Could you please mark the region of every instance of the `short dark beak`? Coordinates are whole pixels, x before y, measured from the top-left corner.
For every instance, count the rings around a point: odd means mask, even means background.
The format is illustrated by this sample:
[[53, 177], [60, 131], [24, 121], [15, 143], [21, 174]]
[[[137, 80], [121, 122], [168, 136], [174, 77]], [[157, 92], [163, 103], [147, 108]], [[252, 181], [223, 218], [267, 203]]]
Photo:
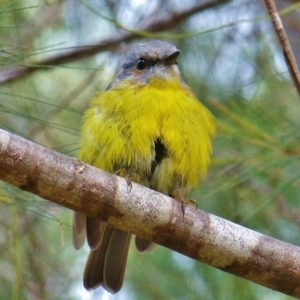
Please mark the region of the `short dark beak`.
[[179, 51], [181, 50], [177, 50], [165, 58], [165, 63], [167, 64], [171, 64], [175, 63], [177, 58], [181, 52]]

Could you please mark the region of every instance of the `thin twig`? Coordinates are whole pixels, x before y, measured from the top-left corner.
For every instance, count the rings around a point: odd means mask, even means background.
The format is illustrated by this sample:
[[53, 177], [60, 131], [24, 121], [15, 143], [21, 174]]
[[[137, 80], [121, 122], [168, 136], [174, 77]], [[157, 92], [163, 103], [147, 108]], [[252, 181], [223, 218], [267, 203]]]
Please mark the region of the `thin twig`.
[[117, 51], [119, 48], [121, 43], [130, 41], [141, 37], [143, 32], [160, 32], [167, 29], [173, 28], [185, 20], [192, 15], [197, 13], [227, 2], [230, 0], [210, 0], [210, 1], [198, 3], [193, 6], [179, 12], [174, 12], [166, 17], [158, 19], [151, 17], [148, 23], [147, 19], [144, 23], [148, 25], [140, 29], [131, 31], [124, 31], [124, 29], [120, 29], [113, 37], [101, 41], [93, 46], [82, 46], [65, 53], [63, 53], [36, 63], [29, 64], [27, 63], [22, 66], [15, 66], [0, 70], [0, 83], [6, 83], [25, 76], [40, 69], [45, 69], [54, 66], [68, 63], [77, 60], [86, 58], [105, 51]]
[[277, 35], [282, 48], [284, 57], [295, 86], [297, 90], [299, 97], [300, 95], [300, 75], [298, 66], [292, 49], [282, 23], [275, 4], [273, 0], [264, 0], [266, 6], [269, 14], [273, 23], [273, 25]]

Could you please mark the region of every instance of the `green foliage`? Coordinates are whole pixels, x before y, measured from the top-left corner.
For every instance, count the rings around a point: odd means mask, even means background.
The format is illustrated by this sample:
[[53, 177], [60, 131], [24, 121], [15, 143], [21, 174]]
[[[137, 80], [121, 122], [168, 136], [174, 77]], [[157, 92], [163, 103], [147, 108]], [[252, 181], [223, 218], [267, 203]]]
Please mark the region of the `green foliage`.
[[[300, 219], [299, 189], [300, 185], [299, 101], [284, 65], [280, 51], [275, 47], [271, 28], [264, 22], [259, 22], [255, 18], [264, 14], [261, 8], [252, 1], [233, 1], [229, 4], [204, 11], [189, 18], [186, 22], [160, 33], [169, 35], [181, 33], [188, 37], [190, 32], [198, 33], [187, 38], [171, 40], [183, 51], [179, 62], [187, 82], [202, 102], [214, 112], [218, 121], [218, 132], [214, 142], [213, 164], [199, 191], [195, 191], [193, 195], [202, 209], [276, 238], [299, 245]], [[0, 248], [0, 299], [90, 299], [94, 296], [104, 296], [102, 289], [88, 294], [80, 285], [87, 250], [77, 252], [71, 248], [70, 233], [71, 213], [67, 210], [0, 182]], [[153, 1], [151, 5], [134, 1], [101, 1], [77, 2], [69, 0], [61, 1], [15, 1], [1, 0], [0, 5], [0, 78], [16, 71], [15, 67], [31, 65], [50, 57], [71, 51], [77, 47], [99, 43], [106, 37], [115, 35], [121, 23], [125, 28], [139, 28], [144, 19], [165, 16], [174, 9], [178, 12], [184, 8], [182, 1]], [[71, 156], [76, 156], [82, 114], [95, 90], [104, 90], [115, 75], [127, 45], [123, 45], [117, 53], [103, 53], [59, 66], [39, 66], [40, 70], [11, 82], [0, 84], [0, 127]], [[116, 299], [291, 299], [289, 297], [199, 263], [159, 246], [152, 254], [138, 254], [133, 248], [130, 254], [124, 287]], [[251, 21], [233, 26], [229, 25], [240, 18]], [[191, 0], [184, 2], [185, 6], [197, 2]]]

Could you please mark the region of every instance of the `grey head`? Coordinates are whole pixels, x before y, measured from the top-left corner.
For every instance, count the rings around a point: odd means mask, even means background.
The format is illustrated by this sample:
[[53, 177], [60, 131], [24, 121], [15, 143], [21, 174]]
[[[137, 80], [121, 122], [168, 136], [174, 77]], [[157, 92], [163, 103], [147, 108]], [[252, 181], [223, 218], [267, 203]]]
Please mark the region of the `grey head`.
[[180, 53], [180, 50], [170, 43], [158, 40], [154, 40], [149, 42], [140, 44], [132, 48], [131, 50], [122, 63], [120, 71], [115, 80], [106, 88], [109, 89], [116, 85], [120, 81], [126, 79], [133, 80], [136, 84], [143, 85], [147, 84], [152, 78], [158, 78], [162, 80], [177, 79], [184, 83], [181, 78], [176, 59]]

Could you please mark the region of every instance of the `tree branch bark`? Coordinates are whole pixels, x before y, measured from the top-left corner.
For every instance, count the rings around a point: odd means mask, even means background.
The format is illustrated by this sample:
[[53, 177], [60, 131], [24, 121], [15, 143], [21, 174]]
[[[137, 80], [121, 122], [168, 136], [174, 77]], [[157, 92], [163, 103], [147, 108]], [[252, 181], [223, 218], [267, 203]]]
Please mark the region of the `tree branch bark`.
[[183, 218], [180, 202], [135, 183], [128, 184], [126, 180], [98, 169], [7, 132], [0, 129], [0, 179], [23, 190], [31, 192], [43, 198], [63, 206], [83, 213], [90, 217], [97, 218], [123, 230], [128, 231], [209, 265], [289, 295], [300, 298], [300, 248], [258, 233], [192, 207], [187, 207]]
[[192, 15], [197, 13], [227, 2], [230, 0], [209, 0], [206, 2], [199, 2], [193, 6], [179, 12], [175, 12], [163, 18], [157, 19], [151, 17], [151, 21], [145, 21], [146, 26], [140, 29], [135, 30], [131, 32], [127, 32], [121, 29], [111, 38], [100, 41], [94, 46], [82, 46], [65, 53], [46, 59], [42, 61], [30, 64], [31, 63], [24, 63], [24, 66], [14, 66], [0, 70], [0, 83], [6, 83], [30, 74], [38, 70], [45, 69], [54, 66], [64, 64], [81, 59], [87, 58], [104, 51], [116, 51], [119, 49], [121, 42], [128, 42], [141, 37], [141, 35], [137, 32], [160, 32], [167, 29], [173, 28], [185, 20]]

